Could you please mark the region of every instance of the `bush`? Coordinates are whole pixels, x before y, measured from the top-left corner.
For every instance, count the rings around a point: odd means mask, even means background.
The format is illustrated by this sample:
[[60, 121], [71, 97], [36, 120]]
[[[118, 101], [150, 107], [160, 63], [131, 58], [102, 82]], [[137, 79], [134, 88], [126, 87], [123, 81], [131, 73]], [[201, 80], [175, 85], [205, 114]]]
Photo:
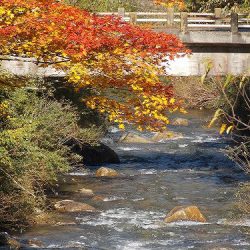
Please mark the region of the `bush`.
[[40, 85], [35, 85], [31, 87], [25, 87], [12, 90], [8, 89], [0, 92], [0, 181], [0, 197], [1, 201], [0, 208], [0, 227], [6, 229], [10, 229], [15, 227], [28, 225], [33, 216], [36, 211], [44, 208], [46, 199], [44, 189], [55, 183], [58, 173], [63, 173], [69, 170], [73, 163], [80, 162], [80, 158], [72, 153], [69, 148], [64, 145], [65, 141], [73, 137], [88, 142], [95, 142], [100, 136], [100, 131], [94, 128], [82, 129], [78, 126], [78, 122], [79, 118], [76, 110], [68, 101], [57, 101], [50, 95], [44, 94]]
[[233, 10], [236, 8], [240, 10], [241, 11], [248, 10], [249, 12], [249, 1], [247, 0], [203, 0], [187, 0], [186, 3], [187, 3], [187, 7], [189, 11], [206, 11], [213, 12], [215, 8], [224, 8], [224, 10]]
[[236, 195], [239, 201], [237, 204], [238, 209], [244, 214], [250, 214], [250, 182], [246, 182], [248, 183], [241, 184], [239, 189]]
[[218, 107], [220, 98], [220, 93], [216, 83], [212, 77], [207, 79], [205, 82], [202, 82], [199, 76], [189, 76], [183, 77], [173, 76], [169, 76], [165, 78], [166, 85], [167, 84], [173, 85], [175, 94], [178, 100], [183, 100], [183, 106], [187, 109], [210, 109], [214, 110]]

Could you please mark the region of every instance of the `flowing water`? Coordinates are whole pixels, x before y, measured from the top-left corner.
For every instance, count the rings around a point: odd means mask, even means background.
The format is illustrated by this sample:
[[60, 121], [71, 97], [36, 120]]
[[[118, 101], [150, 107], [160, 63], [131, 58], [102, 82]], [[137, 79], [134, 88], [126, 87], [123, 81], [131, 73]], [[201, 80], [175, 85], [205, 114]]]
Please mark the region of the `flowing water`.
[[[183, 132], [184, 138], [153, 144], [112, 144], [111, 147], [119, 154], [122, 164], [109, 166], [119, 171], [123, 176], [111, 179], [94, 177], [94, 169], [77, 171], [71, 174], [68, 182], [62, 186], [61, 191], [63, 198], [68, 198], [88, 203], [99, 209], [99, 213], [90, 214], [78, 213], [74, 215], [75, 225], [48, 226], [41, 226], [33, 228], [21, 237], [25, 239], [37, 239], [42, 241], [47, 249], [132, 249], [250, 249], [250, 218], [236, 218], [238, 212], [235, 208], [235, 194], [238, 184], [246, 180], [247, 176], [232, 162], [225, 157], [222, 151], [229, 143], [227, 139], [219, 136], [217, 131], [204, 128], [206, 117], [200, 113], [193, 113], [188, 117], [191, 122], [190, 126], [174, 128], [179, 132]], [[166, 224], [162, 221], [167, 213], [176, 206], [193, 204], [198, 206], [207, 219], [207, 223], [182, 222]], [[82, 187], [93, 189], [96, 194], [105, 197], [103, 201], [95, 201], [81, 197], [72, 192]], [[119, 133], [114, 130], [111, 137], [115, 137]]]

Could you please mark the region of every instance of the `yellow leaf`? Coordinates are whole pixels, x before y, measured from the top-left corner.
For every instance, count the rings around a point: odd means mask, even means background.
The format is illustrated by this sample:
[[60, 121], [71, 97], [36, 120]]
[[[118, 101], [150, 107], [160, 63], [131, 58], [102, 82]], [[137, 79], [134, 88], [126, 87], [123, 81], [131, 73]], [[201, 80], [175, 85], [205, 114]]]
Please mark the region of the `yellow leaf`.
[[222, 124], [222, 125], [220, 129], [220, 134], [223, 134], [227, 127], [227, 125], [226, 124]]
[[0, 7], [0, 16], [4, 14], [5, 14], [6, 10], [2, 7]]
[[232, 83], [233, 77], [233, 76], [229, 74], [227, 77], [223, 87], [225, 90], [227, 86]]
[[173, 98], [170, 99], [170, 104], [174, 104], [175, 103], [175, 99]]
[[228, 134], [232, 131], [233, 127], [233, 125], [232, 125], [228, 127], [226, 131], [227, 135]]
[[119, 124], [119, 129], [120, 129], [124, 130], [125, 129], [125, 125], [123, 124]]
[[214, 116], [210, 122], [208, 126], [210, 128], [219, 117], [222, 113], [223, 111], [221, 109], [217, 109], [217, 110], [214, 115]]
[[246, 75], [244, 75], [241, 80], [239, 85], [240, 89], [241, 89], [244, 83], [245, 83]]

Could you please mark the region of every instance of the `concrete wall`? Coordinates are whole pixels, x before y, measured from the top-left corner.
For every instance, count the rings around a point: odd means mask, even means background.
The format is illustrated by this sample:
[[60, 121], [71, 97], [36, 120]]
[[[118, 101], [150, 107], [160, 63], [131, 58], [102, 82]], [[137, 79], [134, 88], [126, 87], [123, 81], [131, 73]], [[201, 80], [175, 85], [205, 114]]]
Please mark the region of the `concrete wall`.
[[178, 58], [173, 61], [168, 65], [166, 65], [166, 73], [171, 75], [178, 76], [202, 75], [205, 73], [206, 65], [205, 67], [207, 61], [211, 61], [213, 66], [212, 70], [210, 71], [210, 75], [222, 75], [231, 74], [235, 75], [247, 73], [245, 74], [250, 75], [250, 53], [193, 53], [192, 55]]
[[[173, 31], [169, 33], [173, 33], [177, 35], [184, 43], [193, 44], [199, 43], [210, 44], [214, 44], [215, 46], [218, 44], [230, 45], [234, 46], [241, 45], [245, 45], [250, 44], [250, 32], [241, 32], [234, 34], [229, 31], [191, 31], [185, 34], [171, 30]], [[164, 30], [167, 32], [168, 34], [168, 30]]]
[[51, 66], [46, 68], [40, 67], [34, 63], [32, 62], [19, 61], [15, 61], [15, 57], [14, 59], [12, 56], [11, 61], [0, 61], [1, 65], [0, 66], [0, 70], [5, 70], [11, 73], [18, 75], [23, 75], [40, 76], [44, 77], [51, 76], [65, 76], [65, 73], [61, 71], [58, 71], [54, 69]]
[[[171, 75], [178, 76], [202, 75], [205, 71], [207, 61], [209, 60], [213, 63], [213, 68], [210, 73], [212, 75], [224, 75], [230, 73], [235, 75], [244, 73], [248, 72], [248, 75], [250, 75], [250, 53], [214, 53], [210, 52], [208, 53], [196, 52], [191, 55], [175, 59], [174, 61], [170, 61], [169, 65], [165, 65], [166, 69], [166, 73]], [[19, 75], [28, 75], [51, 76], [65, 76], [64, 72], [57, 71], [51, 67], [46, 68], [42, 68], [31, 62], [9, 61], [3, 61], [1, 68], [9, 71], [10, 72]]]

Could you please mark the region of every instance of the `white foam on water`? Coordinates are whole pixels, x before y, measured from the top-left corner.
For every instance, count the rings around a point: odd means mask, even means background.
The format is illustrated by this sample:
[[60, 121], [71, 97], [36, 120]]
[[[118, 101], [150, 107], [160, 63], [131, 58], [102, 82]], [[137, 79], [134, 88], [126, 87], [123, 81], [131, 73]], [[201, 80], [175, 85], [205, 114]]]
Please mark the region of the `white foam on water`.
[[188, 198], [180, 197], [174, 197], [173, 200], [186, 200]]
[[91, 220], [84, 222], [81, 223], [81, 224], [93, 226], [106, 226], [112, 228], [113, 228], [113, 226], [115, 223], [115, 221], [111, 219], [106, 219], [102, 218], [104, 219], [97, 221], [99, 220]]
[[117, 248], [115, 249], [120, 250], [133, 250], [131, 249], [136, 250], [145, 249], [144, 247], [146, 242], [142, 242], [136, 241], [138, 242], [132, 241], [128, 241], [126, 242], [125, 242], [123, 246], [117, 246]]
[[136, 202], [137, 201], [141, 201], [146, 199], [144, 198], [136, 198], [131, 200]]
[[142, 169], [138, 171], [143, 175], [148, 175], [157, 174], [157, 170], [155, 169]]
[[218, 140], [221, 138], [215, 137], [209, 137], [205, 139], [204, 142], [213, 142]]
[[196, 138], [190, 142], [201, 143], [204, 141], [204, 138], [200, 136], [196, 136]]
[[82, 247], [87, 245], [83, 242], [77, 241], [71, 241], [67, 243], [69, 244], [66, 245], [67, 248], [77, 248]]
[[74, 176], [85, 176], [93, 174], [90, 172], [92, 171], [85, 169], [87, 170], [76, 172], [67, 173], [69, 174], [67, 175]]
[[240, 240], [234, 240], [234, 243], [231, 245], [238, 246], [250, 246], [250, 241]]
[[217, 224], [220, 225], [238, 226], [246, 227], [250, 227], [250, 219], [248, 219], [242, 220], [244, 219], [237, 221], [229, 221], [225, 219], [222, 219], [218, 221]]
[[56, 244], [51, 244], [47, 246], [47, 248], [54, 249], [60, 249], [64, 247]]
[[187, 226], [187, 227], [191, 226], [195, 226], [208, 225], [212, 223], [193, 222], [194, 221], [178, 221], [176, 222], [168, 223], [164, 224], [168, 227], [172, 227]]
[[208, 142], [212, 142], [220, 140], [222, 138], [216, 137], [212, 137], [204, 134], [204, 135], [197, 136], [193, 138], [192, 138], [191, 142], [200, 143]]
[[[170, 248], [165, 248], [170, 246], [172, 247], [177, 243], [176, 240], [168, 239], [164, 240], [160, 240], [144, 241], [129, 241], [129, 240], [124, 242], [123, 245], [120, 245], [116, 247], [116, 249], [121, 250], [142, 250], [149, 249], [150, 244], [151, 245], [155, 245], [165, 247], [161, 249], [168, 249]], [[192, 247], [188, 247], [185, 249], [193, 248], [193, 246]], [[152, 246], [151, 247], [150, 249], [152, 249]]]
[[106, 198], [102, 200], [108, 202], [110, 201], [125, 200], [125, 198], [121, 196], [112, 196], [108, 197], [106, 197]]
[[178, 144], [179, 148], [184, 148], [188, 146], [188, 144], [179, 144], [179, 146]]
[[138, 210], [140, 211], [134, 211], [129, 208], [120, 208], [116, 209], [112, 209], [102, 212], [96, 218], [90, 217], [77, 218], [80, 222], [80, 224], [85, 225], [97, 226], [104, 225], [110, 228], [112, 228], [118, 231], [122, 231], [126, 227], [132, 227], [136, 226], [145, 229], [155, 229], [163, 227], [161, 223], [165, 214], [157, 212]]
[[118, 147], [118, 150], [129, 151], [137, 151], [144, 150], [142, 148], [134, 147]]

